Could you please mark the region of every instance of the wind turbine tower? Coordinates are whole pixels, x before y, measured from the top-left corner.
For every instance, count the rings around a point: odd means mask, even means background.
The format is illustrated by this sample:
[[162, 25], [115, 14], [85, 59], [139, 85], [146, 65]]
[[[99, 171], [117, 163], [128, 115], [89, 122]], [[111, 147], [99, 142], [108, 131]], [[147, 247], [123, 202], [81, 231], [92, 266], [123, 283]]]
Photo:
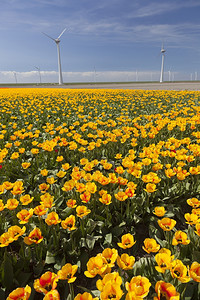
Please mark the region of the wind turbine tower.
[[14, 70], [13, 75], [14, 75], [16, 84], [17, 84], [17, 75], [15, 71]]
[[63, 34], [66, 30], [66, 27], [56, 39], [55, 39], [45, 33], [42, 34], [44, 34], [49, 38], [53, 40], [56, 43], [57, 47], [58, 61], [58, 65], [59, 81], [59, 85], [62, 85], [63, 83], [62, 71], [61, 66], [60, 50], [59, 43], [60, 43], [60, 39]]
[[161, 84], [163, 82], [164, 68], [164, 59], [166, 50], [164, 48], [162, 44], [161, 52], [160, 52], [162, 56], [161, 67], [160, 82]]
[[41, 85], [41, 78], [40, 67], [36, 67], [35, 65], [36, 70], [37, 69], [39, 76], [39, 81]]
[[94, 83], [96, 83], [97, 79], [97, 78], [96, 75], [97, 77], [96, 69], [94, 66]]

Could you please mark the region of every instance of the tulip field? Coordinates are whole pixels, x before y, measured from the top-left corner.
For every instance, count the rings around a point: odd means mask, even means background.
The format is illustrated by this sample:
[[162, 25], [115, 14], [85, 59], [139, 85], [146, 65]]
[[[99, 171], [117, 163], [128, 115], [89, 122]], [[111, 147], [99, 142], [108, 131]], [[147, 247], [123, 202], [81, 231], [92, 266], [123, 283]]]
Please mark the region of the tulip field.
[[183, 91], [76, 89], [42, 89], [38, 88], [14, 89], [0, 89], [0, 300], [7, 300], [111, 300], [149, 300], [200, 300], [200, 92]]

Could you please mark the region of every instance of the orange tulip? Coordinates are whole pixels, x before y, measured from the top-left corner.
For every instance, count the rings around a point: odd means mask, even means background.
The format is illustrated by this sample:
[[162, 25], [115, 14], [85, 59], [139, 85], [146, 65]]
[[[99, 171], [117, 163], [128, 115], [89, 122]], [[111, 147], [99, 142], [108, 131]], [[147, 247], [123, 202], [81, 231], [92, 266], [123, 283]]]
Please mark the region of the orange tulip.
[[28, 300], [30, 298], [31, 292], [31, 287], [27, 285], [25, 286], [27, 287], [23, 288], [21, 287], [16, 289], [12, 291], [6, 299], [7, 300]]

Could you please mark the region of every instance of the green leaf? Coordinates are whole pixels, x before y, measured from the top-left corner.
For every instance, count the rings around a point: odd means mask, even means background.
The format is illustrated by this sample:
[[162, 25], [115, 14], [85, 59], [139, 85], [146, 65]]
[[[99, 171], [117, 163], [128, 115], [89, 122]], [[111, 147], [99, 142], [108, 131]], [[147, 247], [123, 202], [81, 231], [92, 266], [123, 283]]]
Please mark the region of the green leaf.
[[40, 276], [41, 272], [42, 273], [44, 266], [42, 262], [38, 262], [37, 265], [33, 266], [33, 270], [36, 277]]
[[80, 257], [79, 256], [81, 267], [79, 268], [83, 271], [84, 271], [88, 268], [86, 266], [89, 259], [89, 255], [87, 251], [86, 250], [82, 250]]
[[197, 298], [193, 298], [193, 296], [195, 297], [196, 292], [197, 294], [197, 283], [191, 282], [189, 283], [188, 284], [186, 290], [184, 294], [185, 298], [184, 296], [184, 300], [199, 299]]
[[200, 260], [200, 252], [198, 251], [194, 251], [193, 254], [193, 261], [195, 261], [199, 262]]
[[58, 271], [59, 270], [65, 265], [66, 261], [66, 259], [64, 255], [62, 259], [63, 260], [56, 259], [56, 264], [54, 264], [54, 268]]
[[134, 268], [133, 271], [134, 269], [134, 274], [137, 275], [143, 274], [143, 272], [145, 268], [145, 260], [146, 259], [142, 258], [140, 259], [134, 264]]
[[61, 216], [62, 216], [65, 217], [63, 216], [67, 217], [71, 214], [73, 210], [71, 209], [73, 208], [67, 207], [66, 208], [62, 210]]
[[11, 289], [11, 288], [13, 284], [13, 280], [14, 276], [13, 272], [13, 268], [11, 260], [6, 252], [5, 251], [4, 258], [2, 265], [2, 274], [3, 284], [7, 289]]
[[33, 273], [26, 273], [21, 271], [16, 274], [15, 275], [16, 279], [17, 278], [19, 285], [20, 286], [25, 286], [28, 282], [32, 274]]
[[5, 299], [5, 293], [1, 288], [0, 291], [0, 299]]
[[115, 226], [115, 227], [111, 229], [111, 232], [113, 236], [117, 236], [117, 237], [121, 235], [122, 235], [123, 231], [124, 233], [124, 228], [119, 226]]
[[112, 241], [112, 233], [109, 233], [105, 235], [105, 237], [103, 245], [107, 245], [105, 244], [111, 245]]
[[90, 294], [94, 297], [96, 297], [98, 295], [99, 298], [100, 292], [97, 290], [93, 290], [93, 291], [82, 286], [76, 286], [85, 292], [91, 293]]
[[91, 250], [94, 248], [95, 243], [97, 240], [103, 238], [100, 236], [94, 236], [94, 237], [87, 234], [86, 238], [85, 242], [86, 240], [86, 244], [90, 251]]
[[171, 218], [174, 217], [174, 213], [172, 212], [167, 212], [165, 215], [165, 217]]
[[29, 300], [33, 300], [36, 299], [35, 295], [36, 297], [36, 292], [32, 286], [31, 287], [32, 292], [31, 290], [31, 295], [29, 299]]
[[60, 207], [63, 202], [64, 202], [63, 195], [62, 195], [56, 199], [55, 203], [56, 207]]
[[134, 214], [133, 217], [133, 219], [135, 223], [136, 224], [142, 221], [142, 218], [136, 214]]
[[91, 290], [91, 294], [96, 297], [100, 298], [100, 293], [102, 293], [98, 290]]
[[55, 255], [48, 251], [47, 252], [45, 262], [45, 264], [54, 264], [56, 262], [55, 257]]
[[87, 223], [87, 231], [90, 235], [92, 233], [97, 225], [97, 222], [96, 222], [91, 219], [89, 219]]

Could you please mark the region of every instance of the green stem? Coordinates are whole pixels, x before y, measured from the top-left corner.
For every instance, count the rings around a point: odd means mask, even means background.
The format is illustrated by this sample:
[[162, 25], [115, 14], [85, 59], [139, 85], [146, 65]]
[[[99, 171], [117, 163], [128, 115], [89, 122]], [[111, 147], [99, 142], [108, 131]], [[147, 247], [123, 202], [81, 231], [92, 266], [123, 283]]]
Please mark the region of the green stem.
[[53, 231], [53, 235], [54, 245], [56, 247], [58, 243], [58, 238], [55, 226], [53, 225], [52, 224], [53, 229], [52, 227]]
[[164, 231], [164, 235], [168, 245], [168, 249], [170, 249], [171, 251], [172, 247], [172, 237], [171, 239], [172, 235], [172, 232], [170, 231]]
[[81, 219], [80, 222], [80, 230], [81, 228], [82, 237], [85, 237], [84, 222], [84, 219]]
[[188, 282], [187, 284], [186, 282], [183, 290], [181, 294], [182, 297], [184, 297], [185, 292], [188, 285]]
[[73, 236], [73, 232], [70, 232], [70, 237], [72, 248], [72, 253], [74, 251], [76, 247]]
[[109, 208], [107, 204], [105, 208], [106, 214], [106, 218], [105, 223], [107, 227], [109, 224], [110, 217], [109, 216]]
[[126, 218], [129, 218], [130, 214], [130, 199], [127, 199], [127, 203], [126, 214]]
[[21, 252], [24, 260], [25, 256], [25, 243], [23, 241], [21, 244]]
[[94, 197], [93, 202], [93, 212], [92, 216], [93, 215], [92, 217], [94, 217], [94, 215], [93, 214], [94, 214], [96, 213], [96, 197]]
[[149, 271], [149, 276], [151, 276], [152, 272], [153, 270], [154, 272], [154, 267], [153, 262], [151, 258], [153, 256], [147, 256], [146, 259], [147, 259], [147, 263]]
[[74, 300], [74, 291], [73, 284], [69, 283], [70, 294], [71, 296], [71, 300]]
[[151, 194], [147, 193], [147, 199], [145, 205], [145, 212], [144, 213], [148, 212], [149, 208], [150, 199], [150, 195]]
[[36, 246], [35, 245], [32, 247], [30, 247], [31, 251], [31, 258], [33, 262], [34, 266], [36, 262], [36, 257], [37, 255], [36, 250]]

